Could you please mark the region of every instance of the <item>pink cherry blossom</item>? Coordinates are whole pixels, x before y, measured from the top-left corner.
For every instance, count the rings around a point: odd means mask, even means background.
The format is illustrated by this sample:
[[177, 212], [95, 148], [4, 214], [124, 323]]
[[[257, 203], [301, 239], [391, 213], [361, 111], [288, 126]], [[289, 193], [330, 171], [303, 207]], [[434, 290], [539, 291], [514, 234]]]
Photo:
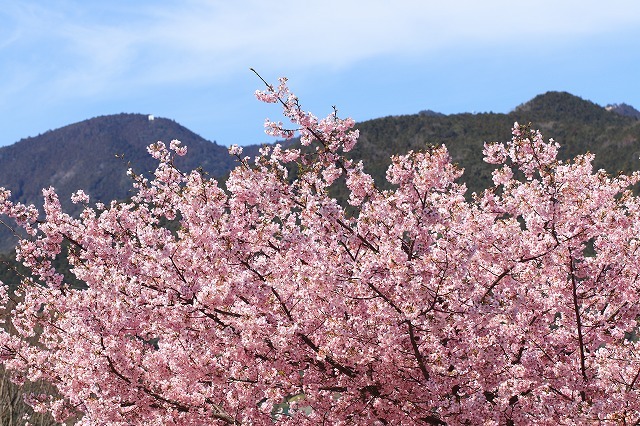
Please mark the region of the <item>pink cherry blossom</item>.
[[[149, 151], [159, 164], [150, 179], [130, 171], [135, 192], [130, 201], [89, 206], [88, 196], [79, 190], [72, 198], [87, 205], [78, 218], [64, 213], [54, 189], [45, 189], [42, 219], [34, 207], [12, 202], [8, 191], [0, 190], [0, 212], [28, 232], [17, 248], [18, 257], [31, 272], [15, 292], [0, 291], [2, 303], [11, 313], [0, 336], [0, 358], [17, 383], [42, 379], [57, 388], [57, 395], [32, 395], [28, 399], [35, 409], [81, 425], [324, 424], [364, 424], [515, 425], [636, 424], [640, 419], [640, 351], [635, 337], [640, 309], [640, 202], [631, 190], [640, 180], [640, 174], [612, 176], [592, 166], [594, 155], [586, 154], [567, 162], [557, 160], [558, 146], [527, 126], [515, 124], [511, 141], [484, 145], [486, 160], [495, 165], [494, 186], [468, 198], [462, 170], [453, 165], [445, 146], [394, 156], [386, 177], [394, 188], [383, 192], [361, 164], [344, 156], [359, 138], [352, 119], [339, 119], [335, 111], [322, 120], [305, 111], [284, 80], [257, 93], [259, 100], [280, 104], [292, 128], [268, 120], [267, 132], [282, 138], [299, 135], [305, 150], [267, 146], [255, 160], [243, 156], [240, 146], [229, 149], [239, 162], [223, 186], [198, 172], [183, 173], [173, 166], [173, 156], [187, 154], [179, 142], [150, 144]], [[67, 250], [72, 273], [86, 288], [73, 287], [52, 265], [63, 250]], [[348, 211], [327, 194], [343, 175], [350, 195]], [[289, 176], [290, 164], [298, 165], [296, 176]]]

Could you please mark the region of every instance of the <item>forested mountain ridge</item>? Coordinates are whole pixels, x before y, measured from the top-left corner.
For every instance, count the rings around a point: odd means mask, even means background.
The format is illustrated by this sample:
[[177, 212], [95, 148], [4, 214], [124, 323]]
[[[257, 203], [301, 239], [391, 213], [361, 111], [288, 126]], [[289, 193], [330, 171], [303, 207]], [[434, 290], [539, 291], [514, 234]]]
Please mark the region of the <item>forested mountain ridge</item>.
[[506, 141], [511, 138], [511, 128], [516, 121], [522, 124], [531, 122], [533, 128], [540, 129], [546, 139], [552, 138], [561, 145], [560, 157], [565, 160], [588, 151], [596, 154], [595, 166], [611, 173], [622, 171], [628, 172], [640, 169], [640, 119], [624, 116], [565, 92], [547, 92], [505, 114], [500, 113], [458, 114], [441, 116], [428, 114], [393, 116], [371, 120], [358, 124], [361, 136], [352, 154], [354, 158], [365, 160], [365, 167], [380, 183], [383, 178], [391, 155], [404, 153], [410, 150], [418, 150], [430, 145], [446, 145], [454, 162], [466, 170], [462, 179], [467, 185], [470, 192], [478, 192], [492, 185], [491, 176], [492, 166], [483, 162], [482, 148], [485, 142]]
[[[623, 108], [603, 107], [565, 92], [549, 92], [538, 96], [507, 113], [467, 113], [446, 115], [429, 111], [409, 115], [391, 116], [366, 121], [356, 124], [361, 134], [359, 142], [349, 155], [355, 159], [363, 159], [366, 170], [373, 174], [380, 187], [384, 187], [384, 176], [392, 155], [425, 148], [431, 145], [445, 144], [455, 162], [465, 169], [463, 179], [471, 192], [477, 192], [491, 185], [491, 166], [482, 161], [482, 150], [484, 142], [509, 140], [513, 122], [528, 123], [541, 130], [546, 138], [554, 138], [561, 146], [561, 157], [566, 159], [588, 151], [596, 154], [595, 166], [613, 173], [640, 169], [640, 120], [634, 116], [635, 109], [627, 105]], [[36, 137], [24, 139], [11, 146], [0, 148], [0, 185], [11, 190], [15, 198], [24, 202], [40, 204], [42, 187], [55, 186], [66, 209], [73, 208], [68, 201], [72, 192], [82, 188], [95, 202], [127, 198], [132, 183], [125, 173], [129, 166], [139, 173], [147, 173], [155, 168], [156, 162], [145, 150], [148, 145], [159, 140], [167, 144], [174, 138], [188, 146], [189, 153], [175, 162], [182, 170], [190, 170], [200, 167], [213, 177], [224, 178], [236, 163], [224, 147], [208, 141], [172, 120], [137, 114], [119, 114], [98, 117], [50, 131]], [[0, 252], [6, 251], [14, 244], [0, 235]], [[244, 148], [247, 155], [257, 154], [256, 145]]]
[[[223, 177], [234, 166], [234, 160], [228, 153], [227, 148], [208, 141], [172, 120], [140, 114], [117, 114], [97, 117], [47, 132], [38, 136], [24, 139], [12, 145], [0, 148], [0, 186], [12, 191], [13, 199], [26, 203], [42, 204], [42, 188], [53, 186], [58, 193], [64, 208], [76, 214], [78, 207], [70, 203], [70, 195], [80, 188], [91, 196], [92, 202], [101, 201], [106, 203], [115, 199], [124, 199], [130, 195], [131, 181], [126, 172], [130, 166], [136, 173], [148, 175], [158, 164], [147, 152], [147, 146], [160, 140], [168, 145], [171, 140], [177, 139], [188, 146], [189, 155], [176, 159], [176, 165], [184, 170], [192, 170], [200, 167], [212, 176]], [[14, 244], [15, 239], [9, 237], [5, 229], [0, 229], [0, 252], [5, 251]]]
[[20, 201], [35, 202], [34, 197], [40, 198], [41, 188], [52, 185], [64, 196], [78, 189], [83, 189], [93, 197], [103, 202], [126, 197], [130, 182], [125, 173], [129, 165], [137, 172], [147, 172], [155, 168], [156, 162], [147, 152], [147, 145], [161, 140], [167, 144], [173, 139], [180, 140], [189, 147], [190, 155], [177, 160], [179, 166], [188, 169], [201, 167], [210, 174], [220, 176], [228, 172], [234, 162], [228, 155], [227, 148], [208, 141], [172, 120], [139, 114], [118, 114], [97, 117], [50, 131], [38, 136], [24, 139], [12, 145], [0, 149], [0, 185], [9, 188]]

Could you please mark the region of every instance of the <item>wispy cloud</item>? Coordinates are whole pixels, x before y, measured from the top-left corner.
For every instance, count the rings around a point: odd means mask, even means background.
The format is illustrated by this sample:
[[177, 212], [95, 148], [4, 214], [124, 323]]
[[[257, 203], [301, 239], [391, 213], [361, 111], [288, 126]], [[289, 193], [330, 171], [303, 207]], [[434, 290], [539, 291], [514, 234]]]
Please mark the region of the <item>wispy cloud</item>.
[[[0, 145], [34, 133], [100, 114], [122, 111], [151, 111], [169, 116], [224, 142], [260, 140], [236, 117], [240, 115], [259, 123], [264, 113], [254, 108], [250, 93], [256, 85], [247, 68], [254, 67], [271, 79], [280, 75], [290, 76], [296, 92], [304, 96], [305, 106], [314, 109], [313, 96], [325, 106], [327, 88], [332, 87], [331, 99], [363, 118], [414, 111], [425, 106], [446, 112], [480, 108], [504, 110], [543, 90], [558, 89], [629, 102], [629, 80], [636, 80], [637, 61], [626, 54], [640, 38], [640, 2], [633, 0], [539, 0], [535, 2], [515, 2], [511, 0], [334, 0], [312, 1], [286, 0], [19, 0], [0, 0], [0, 113], [4, 124]], [[617, 77], [613, 79], [602, 70], [612, 70], [611, 60], [619, 64]], [[497, 95], [504, 103], [496, 106]]]
[[[579, 37], [609, 32], [640, 24], [640, 3], [631, 1], [567, 1], [545, 0], [525, 5], [506, 0], [437, 2], [400, 0], [392, 3], [382, 0], [357, 1], [329, 0], [318, 2], [248, 0], [239, 2], [195, 0], [186, 1], [96, 2], [59, 0], [45, 3], [32, 1], [0, 2], [4, 22], [8, 23], [0, 41], [0, 55], [10, 55], [9, 61], [3, 59], [5, 73], [14, 74], [8, 81], [15, 85], [15, 73], [21, 73], [23, 82], [30, 79], [53, 96], [89, 96], [157, 84], [199, 82], [222, 78], [252, 65], [272, 70], [323, 67], [331, 69], [346, 67], [367, 58], [384, 55], [424, 55], [461, 44], [472, 45], [534, 43], [560, 37]], [[25, 74], [26, 67], [38, 71]]]

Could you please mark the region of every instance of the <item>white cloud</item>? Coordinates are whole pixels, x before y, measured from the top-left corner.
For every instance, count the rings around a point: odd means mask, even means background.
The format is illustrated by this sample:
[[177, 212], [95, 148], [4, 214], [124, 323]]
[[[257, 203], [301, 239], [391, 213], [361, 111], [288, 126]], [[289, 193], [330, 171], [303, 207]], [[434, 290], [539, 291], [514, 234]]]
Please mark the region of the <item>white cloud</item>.
[[91, 96], [155, 84], [204, 82], [227, 77], [253, 66], [271, 71], [324, 67], [330, 69], [347, 67], [366, 58], [393, 54], [423, 56], [431, 52], [460, 46], [553, 42], [557, 39], [602, 34], [640, 25], [640, 2], [616, 0], [605, 2], [591, 0], [583, 1], [544, 0], [535, 2], [514, 2], [509, 0], [471, 1], [370, 0], [366, 1], [332, 0], [303, 2], [295, 0], [261, 1], [194, 0], [186, 1], [94, 2], [63, 0], [48, 2], [0, 0], [4, 22], [8, 23], [0, 41], [0, 55], [9, 57], [14, 70], [26, 67], [37, 68], [30, 76], [34, 84], [47, 87], [51, 96]]

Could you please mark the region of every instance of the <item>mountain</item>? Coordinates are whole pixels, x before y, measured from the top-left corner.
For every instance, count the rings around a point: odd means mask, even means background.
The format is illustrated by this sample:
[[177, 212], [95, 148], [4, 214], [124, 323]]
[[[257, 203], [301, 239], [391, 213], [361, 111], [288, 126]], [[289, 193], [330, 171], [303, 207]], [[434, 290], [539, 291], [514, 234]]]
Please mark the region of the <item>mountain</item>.
[[424, 148], [429, 145], [446, 145], [454, 161], [466, 170], [463, 179], [469, 189], [469, 193], [478, 192], [492, 185], [491, 176], [492, 166], [482, 162], [483, 142], [506, 141], [511, 138], [511, 128], [516, 121], [522, 124], [531, 122], [533, 127], [542, 131], [545, 138], [552, 138], [561, 144], [560, 158], [565, 160], [588, 151], [596, 154], [595, 166], [613, 173], [620, 171], [628, 172], [640, 169], [640, 120], [618, 114], [591, 102], [565, 92], [549, 92], [538, 96], [507, 113], [454, 114], [443, 116], [424, 114], [393, 116], [371, 120], [357, 124], [361, 137], [352, 154], [355, 159], [364, 159], [365, 167], [374, 177], [377, 182], [383, 182], [390, 155]]
[[[185, 172], [200, 167], [215, 178], [224, 177], [234, 165], [234, 160], [228, 153], [227, 148], [208, 141], [172, 120], [164, 118], [157, 118], [141, 114], [119, 114], [97, 117], [50, 131], [38, 136], [24, 139], [10, 146], [0, 148], [0, 185], [11, 190], [14, 200], [42, 205], [42, 188], [52, 186], [57, 190], [63, 205], [68, 211], [76, 212], [78, 208], [69, 202], [70, 195], [80, 188], [91, 196], [92, 201], [108, 202], [114, 199], [125, 199], [129, 194], [131, 180], [125, 173], [130, 166], [135, 172], [147, 175], [157, 166], [157, 162], [147, 153], [146, 146], [157, 141], [162, 141], [168, 145], [171, 140], [178, 139], [188, 147], [188, 155], [176, 158], [175, 164]], [[7, 237], [0, 234], [0, 252], [6, 250], [13, 243], [6, 243]]]
[[[588, 151], [596, 154], [595, 166], [613, 173], [640, 169], [640, 121], [628, 113], [632, 108], [606, 108], [565, 92], [548, 92], [520, 105], [508, 113], [453, 114], [444, 115], [427, 109], [412, 115], [390, 116], [358, 123], [360, 141], [349, 155], [356, 160], [363, 160], [367, 171], [371, 173], [381, 187], [385, 187], [385, 174], [391, 155], [405, 153], [409, 150], [419, 150], [431, 145], [445, 144], [455, 162], [465, 169], [464, 181], [472, 194], [490, 186], [492, 166], [482, 162], [483, 142], [510, 140], [511, 127], [515, 121], [522, 123], [532, 122], [533, 127], [542, 130], [545, 137], [552, 137], [561, 144], [560, 156], [563, 160]], [[185, 171], [201, 167], [213, 177], [224, 178], [235, 164], [226, 148], [205, 140], [172, 120], [137, 114], [120, 114], [98, 117], [51, 131], [0, 149], [0, 185], [10, 189], [19, 201], [40, 204], [42, 187], [55, 186], [66, 209], [74, 209], [67, 200], [72, 192], [81, 188], [90, 195], [93, 201], [127, 198], [132, 183], [125, 173], [130, 163], [135, 172], [148, 174], [157, 164], [146, 151], [148, 144], [161, 140], [167, 144], [173, 139], [181, 140], [189, 149], [188, 155], [176, 159], [177, 166]], [[0, 253], [13, 245], [0, 234]], [[345, 189], [337, 188], [334, 195], [342, 201], [346, 198]], [[245, 155], [256, 155], [258, 146], [245, 147]], [[124, 159], [115, 157], [124, 154]]]
[[629, 105], [624, 103], [618, 104], [609, 104], [604, 108], [608, 111], [612, 111], [616, 113], [621, 115], [635, 118], [640, 120], [640, 111]]
[[13, 145], [0, 148], [0, 183], [13, 191], [15, 197], [21, 201], [34, 202], [34, 197], [39, 197], [42, 187], [52, 185], [66, 198], [75, 190], [82, 189], [91, 194], [94, 199], [104, 201], [126, 197], [129, 180], [125, 173], [129, 165], [137, 172], [145, 173], [154, 169], [157, 163], [147, 152], [146, 147], [151, 143], [161, 140], [167, 144], [173, 139], [178, 139], [188, 146], [189, 155], [175, 160], [179, 166], [186, 169], [201, 167], [214, 176], [223, 176], [233, 164], [233, 160], [229, 155], [226, 148], [206, 140], [172, 120], [161, 118], [150, 119], [146, 114], [118, 114], [98, 117], [77, 123], [30, 138], [24, 139]]
[[548, 120], [578, 120], [586, 122], [591, 122], [611, 118], [607, 110], [596, 104], [566, 92], [557, 92], [553, 91], [535, 97], [531, 100], [515, 108], [514, 113], [529, 115]]

